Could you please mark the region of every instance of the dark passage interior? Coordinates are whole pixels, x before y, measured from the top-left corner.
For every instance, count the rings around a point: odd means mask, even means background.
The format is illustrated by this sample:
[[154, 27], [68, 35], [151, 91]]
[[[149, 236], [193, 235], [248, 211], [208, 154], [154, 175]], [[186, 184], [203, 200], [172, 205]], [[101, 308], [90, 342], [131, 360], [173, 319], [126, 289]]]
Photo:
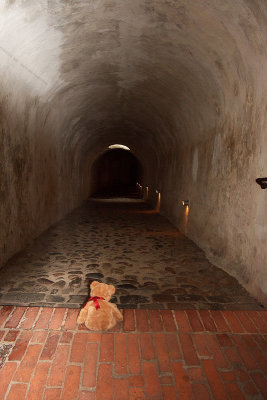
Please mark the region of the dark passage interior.
[[96, 160], [92, 167], [91, 190], [92, 195], [103, 196], [137, 196], [138, 192], [136, 184], [142, 182], [142, 168], [136, 157], [128, 151], [120, 149], [114, 149], [106, 152]]

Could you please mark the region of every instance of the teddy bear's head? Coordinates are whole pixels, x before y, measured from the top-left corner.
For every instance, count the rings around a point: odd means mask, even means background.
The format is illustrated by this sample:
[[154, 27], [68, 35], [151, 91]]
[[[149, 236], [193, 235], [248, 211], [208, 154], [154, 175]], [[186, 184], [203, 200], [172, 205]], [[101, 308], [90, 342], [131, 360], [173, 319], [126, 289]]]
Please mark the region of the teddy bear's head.
[[109, 301], [114, 293], [115, 293], [115, 287], [112, 285], [110, 285], [98, 282], [99, 281], [93, 281], [90, 286], [91, 292], [91, 297], [97, 296], [102, 297], [107, 301]]

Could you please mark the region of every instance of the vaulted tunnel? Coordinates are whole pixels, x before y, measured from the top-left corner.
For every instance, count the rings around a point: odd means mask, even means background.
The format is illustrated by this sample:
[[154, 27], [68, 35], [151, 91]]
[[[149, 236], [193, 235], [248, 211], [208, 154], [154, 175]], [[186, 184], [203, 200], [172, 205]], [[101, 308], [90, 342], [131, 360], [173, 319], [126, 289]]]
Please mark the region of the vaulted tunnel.
[[127, 0], [65, 1], [3, 0], [0, 6], [0, 217], [0, 266], [43, 231], [85, 200], [92, 193], [91, 170], [96, 160], [111, 143], [122, 143], [130, 147], [143, 167], [143, 184], [149, 186], [149, 202], [154, 206], [157, 200], [156, 189], [161, 191], [161, 212], [184, 232], [185, 209], [181, 201], [189, 198], [190, 206], [186, 234], [204, 250], [211, 261], [236, 277], [250, 292], [264, 302], [267, 294], [266, 194], [255, 182], [255, 178], [266, 175], [267, 94], [266, 89], [267, 52], [266, 48], [267, 26], [267, 7], [265, 2], [258, 0], [198, 0]]

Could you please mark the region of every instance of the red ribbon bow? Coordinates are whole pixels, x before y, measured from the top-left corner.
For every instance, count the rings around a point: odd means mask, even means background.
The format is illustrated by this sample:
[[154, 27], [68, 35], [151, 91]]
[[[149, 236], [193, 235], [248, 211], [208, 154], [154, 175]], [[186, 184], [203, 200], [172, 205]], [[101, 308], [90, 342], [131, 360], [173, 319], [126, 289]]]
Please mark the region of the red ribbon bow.
[[87, 303], [85, 304], [83, 308], [86, 306], [89, 301], [93, 301], [94, 303], [94, 307], [95, 305], [96, 310], [100, 308], [100, 306], [98, 300], [98, 299], [102, 300], [106, 300], [102, 297], [94, 296], [95, 297], [90, 297]]

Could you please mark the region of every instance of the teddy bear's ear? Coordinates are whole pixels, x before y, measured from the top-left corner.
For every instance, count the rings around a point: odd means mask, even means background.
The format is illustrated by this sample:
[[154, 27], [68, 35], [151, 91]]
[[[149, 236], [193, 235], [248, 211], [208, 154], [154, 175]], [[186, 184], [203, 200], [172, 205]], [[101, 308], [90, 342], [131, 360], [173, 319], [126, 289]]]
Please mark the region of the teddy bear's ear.
[[113, 285], [109, 285], [109, 292], [111, 296], [115, 293], [115, 287]]
[[90, 288], [92, 289], [100, 283], [98, 281], [94, 281], [90, 284]]

